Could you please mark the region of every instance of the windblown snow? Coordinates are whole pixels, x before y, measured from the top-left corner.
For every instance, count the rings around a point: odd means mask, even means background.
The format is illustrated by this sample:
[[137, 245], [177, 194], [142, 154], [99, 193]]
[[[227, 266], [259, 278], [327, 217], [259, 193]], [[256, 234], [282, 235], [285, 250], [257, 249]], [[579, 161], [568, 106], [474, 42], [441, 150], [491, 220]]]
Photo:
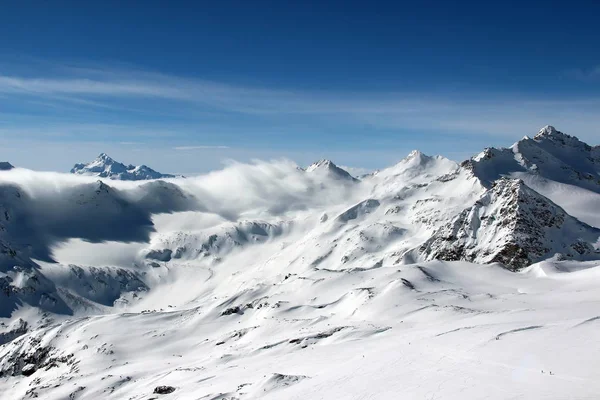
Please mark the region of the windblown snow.
[[526, 137], [508, 148], [488, 149], [462, 164], [414, 151], [394, 166], [357, 179], [327, 159], [303, 169], [288, 161], [237, 164], [199, 177], [167, 179], [147, 167], [127, 167], [103, 155], [89, 165], [77, 165], [72, 174], [45, 173], [7, 167], [0, 171], [0, 391], [2, 399], [368, 399], [391, 398], [421, 399], [596, 398], [600, 385], [596, 377], [600, 312], [600, 150], [547, 126], [532, 138]]

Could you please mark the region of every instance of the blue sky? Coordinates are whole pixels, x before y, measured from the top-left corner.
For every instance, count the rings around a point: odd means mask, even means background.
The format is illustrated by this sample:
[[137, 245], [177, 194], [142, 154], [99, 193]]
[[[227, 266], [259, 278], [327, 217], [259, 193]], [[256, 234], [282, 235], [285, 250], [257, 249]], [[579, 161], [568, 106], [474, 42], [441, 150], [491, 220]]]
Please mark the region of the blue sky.
[[431, 1], [409, 2], [283, 2], [279, 1], [161, 2], [77, 2], [5, 1], [0, 18], [0, 157], [20, 166], [46, 170], [68, 170], [75, 162], [86, 161], [103, 151], [124, 162], [145, 163], [165, 172], [194, 173], [219, 168], [225, 160], [290, 158], [303, 165], [325, 156], [340, 164], [366, 168], [380, 168], [398, 161], [414, 148], [461, 161], [486, 146], [507, 145], [549, 123], [592, 144], [600, 144], [600, 24], [600, 3], [571, 1], [558, 6], [546, 1], [462, 2]]

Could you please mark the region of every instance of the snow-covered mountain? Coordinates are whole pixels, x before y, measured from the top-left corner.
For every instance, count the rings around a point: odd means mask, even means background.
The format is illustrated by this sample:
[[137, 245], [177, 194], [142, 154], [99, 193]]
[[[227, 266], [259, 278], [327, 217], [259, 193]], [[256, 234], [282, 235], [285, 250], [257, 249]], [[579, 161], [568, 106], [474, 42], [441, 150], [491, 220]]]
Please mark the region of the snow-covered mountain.
[[426, 259], [463, 260], [480, 263], [500, 262], [511, 269], [520, 269], [539, 261], [557, 256], [561, 259], [579, 260], [600, 259], [600, 250], [597, 245], [600, 234], [600, 229], [592, 227], [567, 214], [562, 208], [525, 185], [523, 181], [516, 179], [501, 178], [471, 207], [467, 208], [451, 221], [438, 230], [420, 249], [426, 255]]
[[322, 159], [312, 164], [306, 168], [306, 172], [311, 174], [320, 176], [326, 178], [330, 178], [338, 180], [344, 180], [352, 182], [358, 182], [358, 179], [353, 177], [352, 175], [329, 160]]
[[174, 175], [164, 174], [158, 172], [144, 165], [137, 166], [131, 165], [125, 165], [116, 161], [103, 152], [95, 159], [88, 164], [80, 163], [77, 164], [69, 171], [73, 174], [93, 176], [118, 180], [145, 180], [167, 178], [171, 178], [175, 177]]
[[524, 172], [562, 183], [571, 184], [600, 193], [600, 152], [598, 147], [593, 147], [581, 141], [576, 137], [565, 134], [550, 126], [544, 126], [534, 138], [525, 137], [508, 148], [488, 148], [475, 157], [463, 163], [463, 167], [472, 169], [474, 174], [488, 185], [500, 177]]
[[[600, 290], [599, 149], [547, 126], [531, 139], [526, 137], [507, 149], [488, 149], [462, 164], [414, 151], [395, 165], [357, 180], [330, 161], [319, 161], [305, 170], [289, 162], [235, 164], [203, 176], [165, 181], [122, 182], [118, 180], [91, 182], [63, 174], [38, 173], [17, 168], [0, 173], [0, 392], [3, 399], [171, 398], [192, 399], [421, 398], [594, 398], [600, 389], [594, 370], [600, 351], [596, 344]], [[123, 178], [130, 167], [102, 160], [94, 174]]]

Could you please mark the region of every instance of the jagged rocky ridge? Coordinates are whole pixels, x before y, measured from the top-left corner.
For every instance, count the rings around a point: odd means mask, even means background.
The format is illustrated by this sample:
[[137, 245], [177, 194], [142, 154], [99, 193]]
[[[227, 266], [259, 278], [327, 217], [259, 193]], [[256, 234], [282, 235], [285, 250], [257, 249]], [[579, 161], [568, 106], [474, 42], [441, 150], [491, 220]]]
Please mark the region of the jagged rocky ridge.
[[118, 180], [128, 180], [128, 181], [157, 179], [166, 178], [171, 178], [176, 177], [173, 175], [160, 173], [145, 165], [136, 166], [132, 165], [126, 165], [116, 161], [103, 152], [95, 159], [88, 164], [80, 163], [76, 164], [70, 171], [72, 174], [94, 176]]
[[560, 207], [525, 185], [523, 181], [516, 179], [500, 178], [475, 204], [462, 212], [453, 220], [438, 230], [420, 249], [427, 260], [439, 259], [452, 261], [461, 260], [479, 263], [499, 262], [514, 270], [518, 270], [538, 261], [556, 256], [560, 259], [570, 259], [583, 260], [600, 258], [600, 250], [594, 247], [600, 236], [600, 229], [594, 228], [570, 216]]

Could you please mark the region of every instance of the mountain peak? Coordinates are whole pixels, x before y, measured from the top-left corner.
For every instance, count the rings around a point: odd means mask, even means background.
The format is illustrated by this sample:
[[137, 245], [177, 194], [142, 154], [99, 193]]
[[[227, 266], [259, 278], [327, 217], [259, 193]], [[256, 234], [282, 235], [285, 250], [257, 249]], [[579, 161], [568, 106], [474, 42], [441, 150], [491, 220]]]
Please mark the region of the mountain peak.
[[416, 150], [412, 150], [406, 158], [410, 158], [421, 157], [425, 155], [420, 151], [420, 150], [414, 149]]
[[114, 160], [109, 156], [107, 156], [109, 155], [103, 152], [98, 155], [97, 159], [108, 160]]
[[539, 140], [548, 139], [553, 141], [557, 141], [561, 144], [567, 144], [572, 145], [580, 143], [579, 139], [577, 137], [566, 134], [558, 130], [554, 126], [547, 125], [541, 129], [538, 134], [534, 136], [534, 140]]
[[75, 164], [70, 172], [74, 174], [83, 175], [94, 176], [119, 180], [145, 180], [175, 177], [172, 175], [166, 174], [162, 174], [144, 165], [138, 166], [130, 165], [126, 165], [116, 161], [103, 152], [98, 155], [92, 162], [86, 164], [82, 163]]
[[546, 125], [539, 131], [537, 136], [551, 136], [560, 133], [556, 128], [550, 125]]
[[341, 179], [356, 182], [358, 180], [345, 170], [339, 167], [334, 163], [330, 160], [326, 159], [321, 159], [307, 167], [306, 172], [310, 173], [314, 173], [325, 174], [335, 179]]
[[547, 125], [539, 131], [539, 133], [534, 137], [534, 141], [541, 142], [547, 141], [545, 142], [551, 143], [556, 146], [566, 146], [574, 148], [579, 148], [589, 152], [592, 147], [579, 140], [576, 136], [572, 136], [564, 133], [555, 129], [554, 127]]
[[581, 260], [598, 258], [598, 252], [593, 247], [600, 234], [600, 230], [584, 223], [567, 214], [562, 208], [526, 185], [522, 179], [503, 178], [495, 181], [491, 188], [469, 208], [460, 213], [455, 219], [442, 227], [420, 248], [426, 259], [463, 260], [480, 263], [501, 262], [510, 269], [517, 270], [546, 258], [557, 255], [561, 258]]
[[575, 137], [559, 131], [553, 126], [548, 125], [544, 127], [532, 138], [525, 137], [508, 148], [487, 148], [481, 153], [462, 163], [461, 166], [471, 171], [484, 185], [488, 186], [498, 178], [516, 173], [528, 172], [544, 178], [568, 184], [574, 184], [595, 192], [600, 193], [600, 158], [594, 148]]
[[14, 166], [8, 162], [0, 162], [0, 170], [10, 170], [14, 168]]
[[118, 163], [111, 157], [107, 154], [103, 152], [97, 156], [93, 162], [105, 164], [109, 164]]
[[319, 168], [325, 168], [332, 169], [337, 168], [337, 164], [336, 166], [331, 160], [326, 159], [322, 159], [310, 165], [305, 171], [309, 172], [313, 171]]
[[400, 164], [419, 165], [424, 165], [436, 159], [437, 156], [429, 156], [425, 154], [419, 150], [412, 150], [405, 158], [400, 161]]

